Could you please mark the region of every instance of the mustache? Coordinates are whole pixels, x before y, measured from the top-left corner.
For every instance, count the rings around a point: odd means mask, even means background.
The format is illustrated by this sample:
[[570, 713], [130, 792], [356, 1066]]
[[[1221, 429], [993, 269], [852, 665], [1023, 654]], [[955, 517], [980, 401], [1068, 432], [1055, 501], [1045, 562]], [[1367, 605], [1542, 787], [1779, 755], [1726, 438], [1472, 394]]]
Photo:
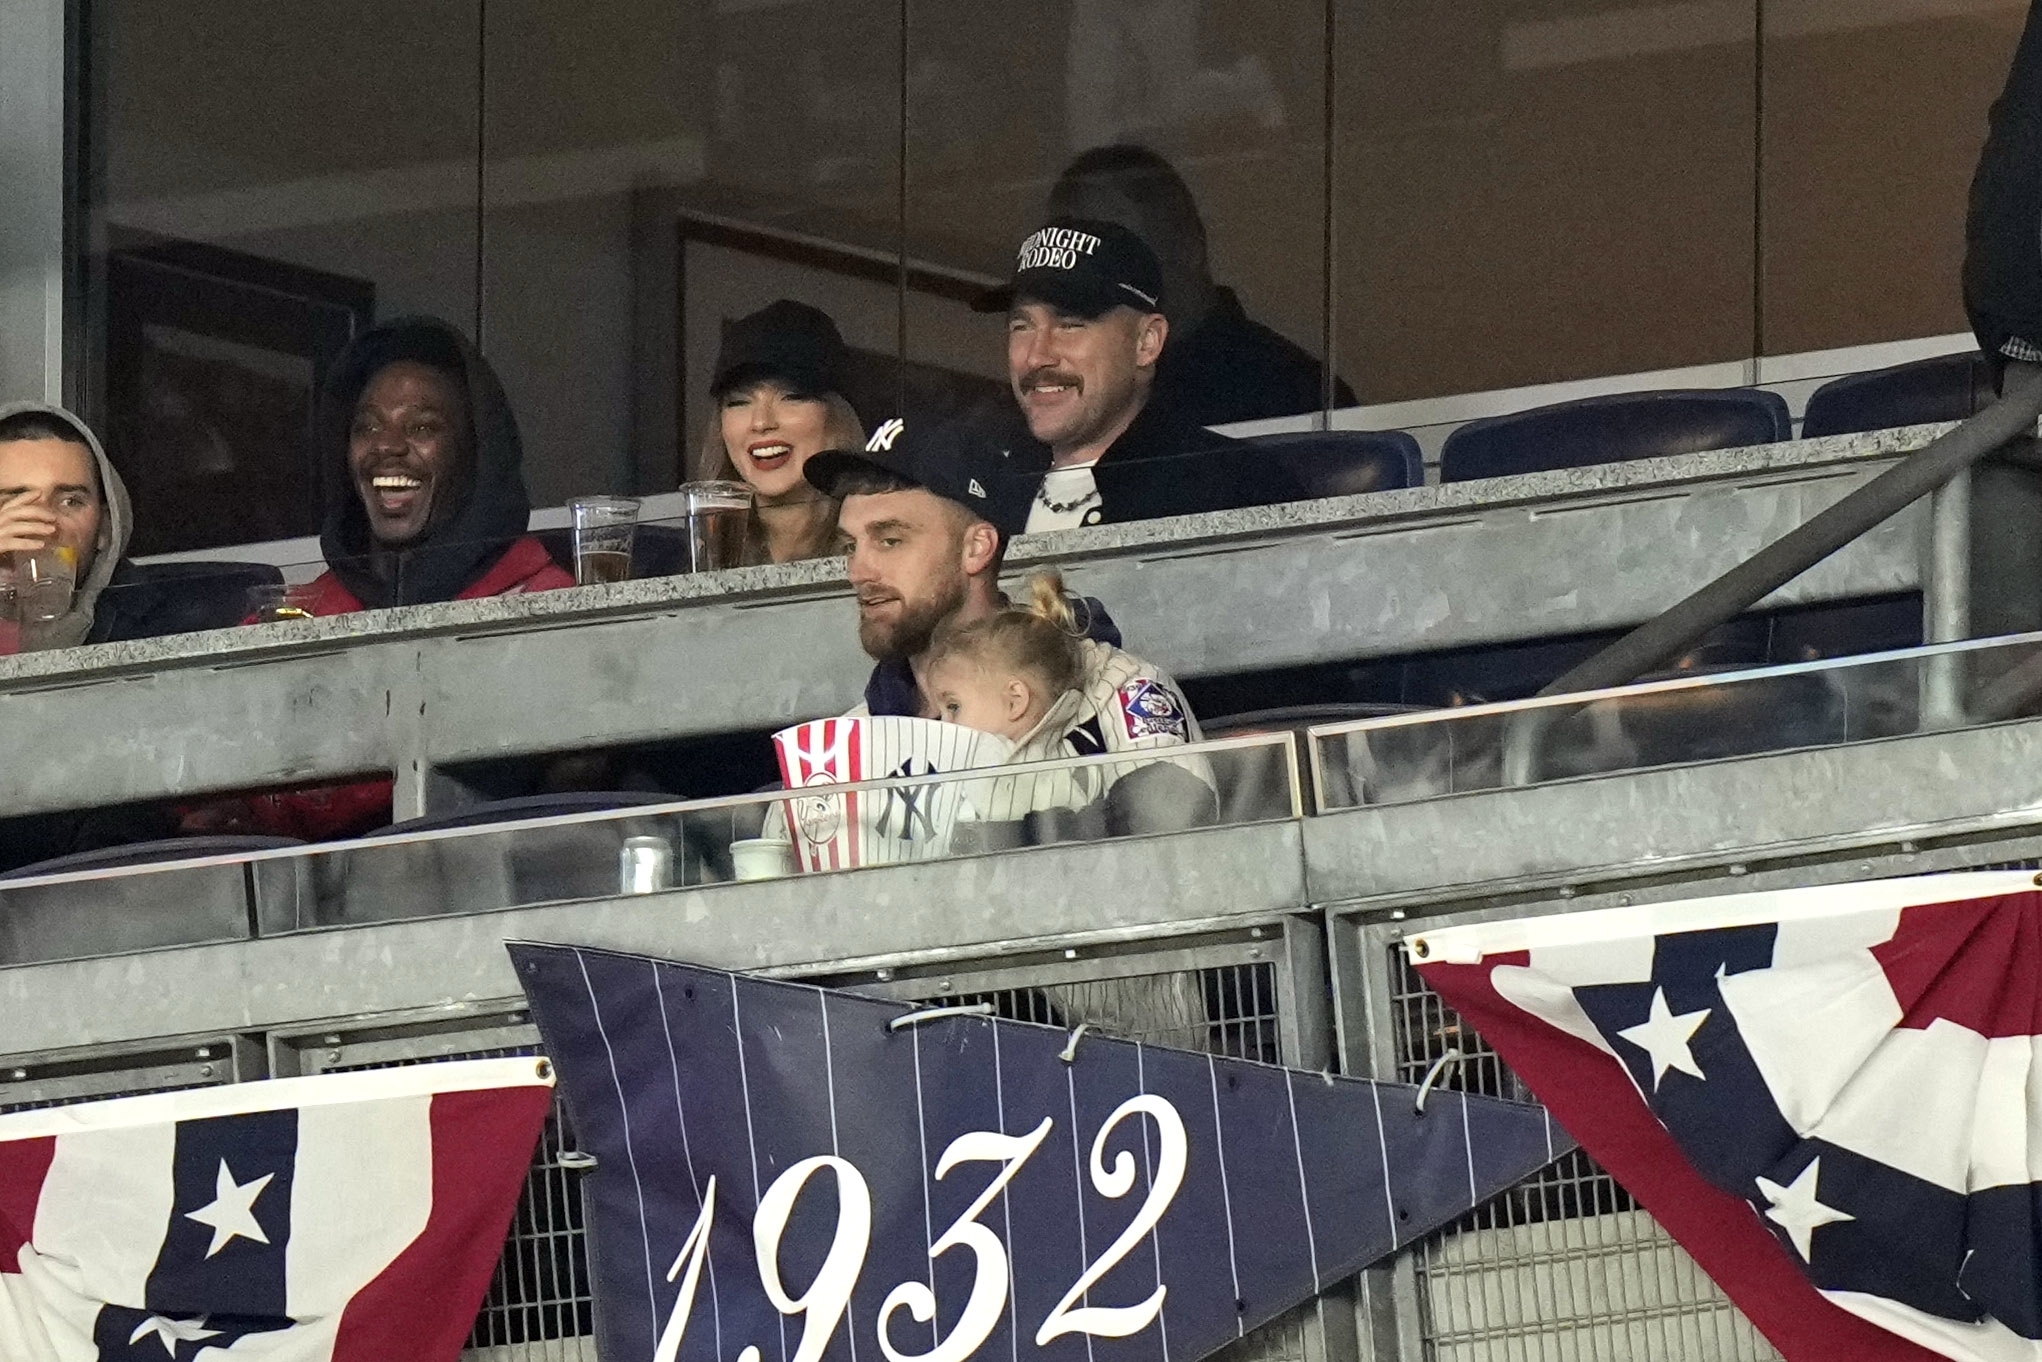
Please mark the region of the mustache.
[[1055, 369], [1051, 366], [1045, 366], [1029, 372], [1022, 380], [1021, 386], [1024, 391], [1031, 390], [1041, 384], [1047, 383], [1076, 388], [1081, 386], [1081, 379], [1077, 375]]

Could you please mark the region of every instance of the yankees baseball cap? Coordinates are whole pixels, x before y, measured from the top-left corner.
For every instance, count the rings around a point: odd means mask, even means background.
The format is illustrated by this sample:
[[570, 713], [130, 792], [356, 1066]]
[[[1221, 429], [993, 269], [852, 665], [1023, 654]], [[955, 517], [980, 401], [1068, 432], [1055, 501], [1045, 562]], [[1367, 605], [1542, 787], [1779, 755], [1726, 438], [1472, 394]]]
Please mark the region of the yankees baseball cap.
[[710, 386], [711, 395], [719, 399], [736, 388], [764, 379], [778, 380], [805, 394], [843, 393], [847, 350], [836, 325], [826, 313], [802, 303], [783, 299], [726, 325]]
[[1001, 470], [1001, 452], [986, 435], [961, 421], [914, 416], [890, 418], [877, 428], [862, 451], [824, 451], [809, 458], [803, 471], [807, 480], [826, 496], [841, 498], [840, 486], [853, 474], [871, 469], [906, 481], [962, 505], [983, 518], [991, 519], [992, 487]]
[[973, 305], [980, 312], [1005, 311], [1018, 299], [1039, 301], [1079, 316], [1095, 318], [1122, 304], [1150, 314], [1159, 311], [1162, 288], [1161, 270], [1155, 254], [1139, 236], [1119, 224], [1093, 219], [1056, 218], [1029, 236], [1018, 250], [1010, 284], [982, 295]]

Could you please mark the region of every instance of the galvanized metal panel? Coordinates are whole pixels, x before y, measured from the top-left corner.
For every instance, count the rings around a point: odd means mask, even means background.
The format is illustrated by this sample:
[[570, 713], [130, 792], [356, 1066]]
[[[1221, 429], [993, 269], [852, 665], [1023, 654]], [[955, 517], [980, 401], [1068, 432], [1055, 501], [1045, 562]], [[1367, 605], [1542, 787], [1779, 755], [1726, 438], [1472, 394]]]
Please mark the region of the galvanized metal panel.
[[[847, 709], [859, 699], [869, 664], [857, 647], [849, 589], [830, 563], [810, 563], [580, 591], [473, 602], [0, 659], [0, 730], [10, 735], [11, 777], [0, 791], [0, 816], [391, 771], [404, 814], [460, 794], [432, 772], [464, 761], [768, 727]], [[1819, 441], [1087, 531], [1017, 545], [1016, 570], [1054, 550], [1075, 588], [1107, 600], [1134, 650], [1184, 676], [1407, 653], [1620, 626], [1644, 620], [1878, 472], [1907, 441], [1889, 431], [1854, 444]], [[1779, 592], [1780, 602], [1881, 594], [1917, 586], [1924, 508], [1911, 509]]]
[[1650, 877], [1795, 851], [1814, 852], [2013, 828], [2042, 818], [2042, 722], [2025, 722], [1467, 794], [1415, 803], [1368, 807], [1305, 820], [1304, 833], [1310, 890], [1315, 903], [1416, 901], [1517, 887]]
[[223, 1029], [267, 1030], [311, 1021], [517, 997], [520, 992], [502, 943], [510, 939], [562, 941], [663, 955], [731, 969], [854, 967], [859, 961], [928, 960], [949, 953], [983, 957], [1050, 939], [1133, 939], [1294, 910], [1305, 901], [1298, 825], [1277, 823], [700, 889], [640, 897], [344, 928], [266, 939], [0, 970], [0, 1007], [11, 1052]]

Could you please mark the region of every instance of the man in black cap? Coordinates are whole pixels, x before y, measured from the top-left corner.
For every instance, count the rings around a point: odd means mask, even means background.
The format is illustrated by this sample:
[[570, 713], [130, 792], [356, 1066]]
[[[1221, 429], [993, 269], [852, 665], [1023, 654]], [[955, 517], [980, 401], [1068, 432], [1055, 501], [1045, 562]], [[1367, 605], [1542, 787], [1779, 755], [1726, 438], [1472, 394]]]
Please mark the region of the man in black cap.
[[1111, 222], [1067, 218], [1052, 221], [1026, 239], [1017, 254], [1011, 285], [980, 300], [980, 310], [1007, 310], [1009, 381], [1030, 433], [1042, 448], [1013, 450], [996, 485], [993, 517], [1004, 531], [1030, 533], [1282, 502], [1303, 495], [1285, 472], [1254, 458], [1249, 448], [1204, 429], [1156, 393], [1155, 378], [1171, 329], [1162, 308], [1162, 275], [1154, 253], [1133, 232]]
[[[847, 543], [849, 577], [858, 595], [860, 643], [877, 662], [857, 714], [934, 717], [921, 683], [930, 644], [941, 630], [987, 617], [1008, 606], [997, 584], [1006, 540], [990, 518], [992, 482], [1001, 474], [1002, 455], [986, 438], [961, 424], [896, 418], [880, 425], [863, 451], [818, 453], [807, 464], [807, 476], [823, 494], [842, 500], [839, 526]], [[1082, 644], [1081, 702], [1069, 711], [1058, 755], [1080, 756], [1181, 745], [1199, 739], [1196, 721], [1173, 681], [1163, 671], [1117, 647], [1098, 627]], [[1215, 811], [1213, 788], [1202, 772], [1180, 764], [1145, 765], [1113, 781], [1097, 806], [1058, 815], [1058, 836], [1168, 830], [1209, 822]]]
[[[1079, 155], [1061, 173], [1048, 198], [1050, 214], [1114, 221], [1136, 233], [1156, 253], [1163, 276], [1163, 307], [1170, 324], [1169, 344], [1157, 366], [1156, 389], [1189, 420], [1207, 426], [1315, 412], [1327, 403], [1325, 367], [1317, 358], [1273, 329], [1250, 318], [1233, 290], [1216, 282], [1211, 272], [1205, 223], [1189, 188], [1169, 160], [1146, 146], [1124, 144], [1095, 147]], [[1330, 397], [1334, 407], [1354, 406], [1357, 399], [1346, 383], [1334, 377]]]

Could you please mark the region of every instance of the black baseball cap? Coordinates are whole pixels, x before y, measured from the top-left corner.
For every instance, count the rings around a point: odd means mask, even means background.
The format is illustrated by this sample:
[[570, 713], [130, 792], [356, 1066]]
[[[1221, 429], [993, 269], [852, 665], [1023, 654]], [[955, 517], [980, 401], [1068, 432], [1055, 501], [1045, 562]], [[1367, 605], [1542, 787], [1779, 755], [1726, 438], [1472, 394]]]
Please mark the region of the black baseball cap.
[[890, 418], [877, 428], [862, 451], [824, 451], [810, 457], [803, 468], [806, 479], [826, 496], [842, 499], [838, 489], [846, 475], [869, 468], [899, 478], [963, 506], [982, 519], [992, 520], [992, 488], [1000, 475], [1002, 452], [984, 433], [961, 421], [914, 416]]
[[1095, 219], [1056, 218], [1029, 236], [1018, 250], [1010, 284], [982, 295], [973, 305], [980, 312], [1005, 311], [1017, 298], [1038, 300], [1077, 315], [1095, 319], [1121, 304], [1148, 313], [1160, 312], [1162, 285], [1161, 270], [1154, 252], [1137, 234], [1118, 224]]
[[783, 298], [726, 326], [710, 386], [711, 395], [719, 398], [741, 385], [763, 379], [778, 379], [807, 394], [843, 393], [847, 350], [835, 323], [825, 312], [801, 303]]

